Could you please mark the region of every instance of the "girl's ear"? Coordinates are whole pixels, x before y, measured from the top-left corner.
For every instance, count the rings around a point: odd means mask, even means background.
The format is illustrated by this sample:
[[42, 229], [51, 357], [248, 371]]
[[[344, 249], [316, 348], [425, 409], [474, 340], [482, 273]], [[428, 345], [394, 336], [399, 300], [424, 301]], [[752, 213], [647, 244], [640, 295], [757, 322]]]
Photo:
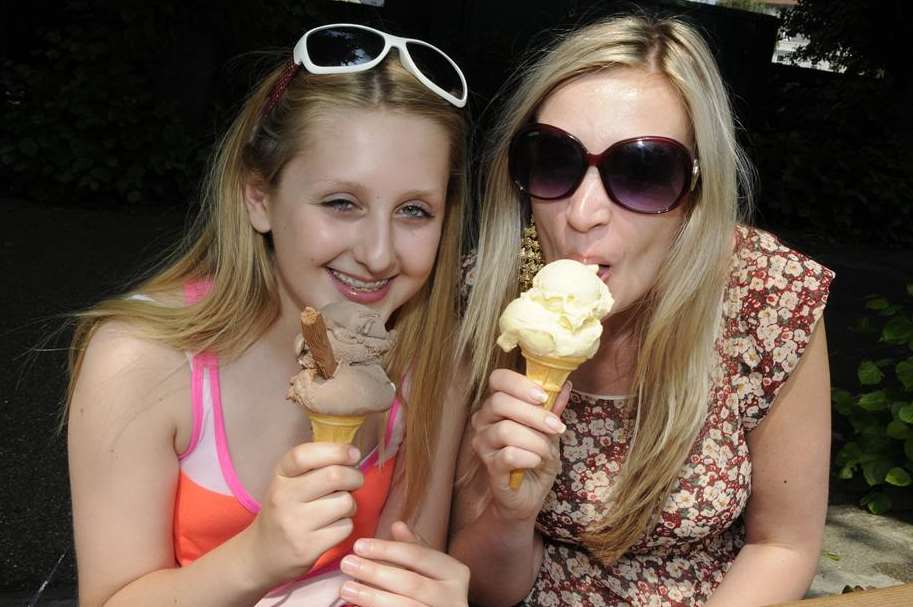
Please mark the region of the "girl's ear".
[[262, 179], [253, 175], [246, 182], [244, 186], [244, 198], [249, 220], [253, 228], [259, 233], [264, 234], [271, 231], [270, 214], [270, 200], [268, 191]]

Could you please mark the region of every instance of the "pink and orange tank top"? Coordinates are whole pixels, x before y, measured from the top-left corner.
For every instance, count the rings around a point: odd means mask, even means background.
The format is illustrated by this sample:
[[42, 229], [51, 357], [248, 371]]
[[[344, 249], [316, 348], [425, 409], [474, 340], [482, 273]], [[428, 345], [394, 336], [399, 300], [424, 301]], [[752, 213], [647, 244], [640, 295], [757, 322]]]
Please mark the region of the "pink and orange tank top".
[[[226, 541], [251, 524], [260, 510], [260, 505], [239, 481], [231, 459], [222, 411], [219, 378], [219, 361], [216, 355], [204, 352], [190, 355], [191, 373], [192, 434], [188, 447], [179, 457], [180, 467], [174, 511], [173, 538], [176, 561], [183, 567]], [[403, 437], [402, 405], [397, 397], [388, 416], [382, 453], [380, 444], [358, 465], [364, 476], [364, 485], [352, 494], [357, 504], [353, 533], [342, 543], [323, 554], [305, 576], [274, 590], [257, 606], [284, 603], [294, 594], [294, 604], [306, 594], [309, 604], [334, 605], [338, 587], [345, 579], [339, 570], [339, 561], [351, 551], [355, 541], [363, 537], [373, 537], [391, 485], [398, 447]], [[210, 286], [205, 283], [193, 283], [184, 287], [187, 303], [194, 303], [204, 296]]]

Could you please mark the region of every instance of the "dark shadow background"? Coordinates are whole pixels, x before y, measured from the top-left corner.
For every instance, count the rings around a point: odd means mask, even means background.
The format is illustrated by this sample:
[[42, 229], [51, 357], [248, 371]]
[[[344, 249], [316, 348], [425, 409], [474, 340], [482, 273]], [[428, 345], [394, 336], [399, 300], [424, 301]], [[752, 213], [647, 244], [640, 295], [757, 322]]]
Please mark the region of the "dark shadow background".
[[[118, 292], [172, 244], [195, 207], [199, 180], [212, 147], [256, 78], [278, 62], [307, 28], [337, 20], [377, 25], [393, 33], [426, 39], [445, 50], [464, 68], [472, 90], [470, 107], [477, 124], [476, 145], [484, 145], [486, 127], [497, 113], [497, 92], [526, 49], [545, 43], [559, 30], [632, 6], [631, 2], [530, 0], [425, 2], [420, 0], [388, 0], [382, 10], [332, 1], [195, 2], [35, 0], [0, 5], [0, 214], [0, 263], [4, 312], [0, 320], [0, 464], [3, 501], [0, 512], [0, 592], [33, 592], [61, 555], [66, 554], [53, 585], [68, 588], [74, 581], [64, 436], [55, 433], [65, 386], [66, 337], [61, 315]], [[910, 97], [896, 79], [826, 73], [770, 63], [780, 21], [768, 15], [671, 0], [637, 3], [645, 10], [682, 14], [702, 28], [716, 54], [742, 126], [740, 136], [760, 171], [756, 221], [838, 271], [828, 314], [834, 383], [850, 387], [859, 355], [859, 336], [848, 330], [871, 292], [899, 300], [913, 276], [913, 214]], [[902, 54], [910, 26], [890, 13], [873, 20], [878, 34]], [[885, 2], [882, 11], [901, 2]]]

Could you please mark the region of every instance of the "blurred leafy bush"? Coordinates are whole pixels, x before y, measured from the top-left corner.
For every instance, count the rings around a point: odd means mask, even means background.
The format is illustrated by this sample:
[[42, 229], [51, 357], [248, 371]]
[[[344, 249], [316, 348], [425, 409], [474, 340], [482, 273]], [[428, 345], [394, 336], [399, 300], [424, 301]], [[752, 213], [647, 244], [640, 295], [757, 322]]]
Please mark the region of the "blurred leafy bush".
[[[213, 0], [195, 2], [123, 0], [34, 0], [37, 6], [21, 5], [19, 20], [9, 26], [11, 51], [0, 63], [0, 193], [59, 204], [184, 203], [194, 197], [211, 147], [259, 74], [277, 61], [279, 49], [289, 48], [306, 28], [326, 19], [326, 4], [273, 0], [243, 0], [229, 5]], [[271, 56], [251, 51], [277, 50]]]
[[[875, 315], [862, 318], [854, 329], [863, 337], [874, 342], [865, 350], [879, 353], [880, 358], [861, 360], [857, 372], [858, 386], [853, 392], [838, 388], [832, 390], [833, 407], [843, 440], [834, 462], [837, 477], [852, 487], [865, 487], [861, 503], [876, 514], [913, 504], [913, 299], [897, 305], [879, 295], [868, 298], [866, 306]], [[913, 282], [907, 286], [907, 293], [913, 298]]]
[[758, 167], [760, 182], [759, 222], [774, 227], [825, 235], [834, 242], [877, 243], [882, 246], [904, 247], [913, 244], [913, 156], [903, 135], [887, 117], [891, 112], [892, 97], [884, 82], [874, 79], [826, 73], [790, 66], [775, 66], [770, 103], [761, 126], [750, 137], [749, 147]]
[[762, 221], [796, 230], [825, 234], [834, 242], [852, 241], [899, 247], [913, 245], [913, 147], [909, 143], [913, 135], [913, 78], [909, 68], [908, 47], [913, 31], [913, 5], [905, 0], [883, 0], [876, 11], [867, 3], [856, 0], [801, 0], [781, 12], [783, 35], [802, 38], [808, 42], [796, 51], [793, 58], [829, 63], [842, 73], [831, 73], [773, 64], [769, 106], [756, 138], [756, 150], [763, 186], [761, 201]]
[[129, 2], [108, 11], [90, 10], [90, 3], [68, 2], [63, 11], [64, 18], [37, 31], [31, 52], [20, 60], [6, 59], [0, 67], [4, 91], [3, 120], [0, 124], [0, 168], [13, 194], [65, 204], [80, 201], [99, 201], [106, 198], [128, 201], [172, 199], [191, 190], [193, 181], [200, 173], [204, 151], [183, 122], [175, 98], [156, 94], [148, 66], [155, 49], [170, 45], [167, 23], [170, 8]]

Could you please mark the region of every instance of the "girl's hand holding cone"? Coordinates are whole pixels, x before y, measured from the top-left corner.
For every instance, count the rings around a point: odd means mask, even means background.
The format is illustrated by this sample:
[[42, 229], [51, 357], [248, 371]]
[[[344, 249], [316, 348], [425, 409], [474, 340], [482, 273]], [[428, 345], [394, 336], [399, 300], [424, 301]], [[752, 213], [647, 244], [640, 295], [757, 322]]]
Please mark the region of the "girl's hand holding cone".
[[362, 474], [355, 466], [361, 457], [359, 451], [350, 445], [326, 443], [306, 443], [289, 450], [277, 465], [273, 479], [262, 501], [262, 509], [252, 524], [232, 540], [248, 542], [246, 553], [250, 555], [251, 569], [266, 587], [274, 586], [305, 573], [323, 553], [344, 540], [352, 533], [355, 501], [351, 493], [362, 486], [364, 479]]
[[[567, 383], [558, 395], [551, 413], [542, 407], [548, 396], [541, 387], [524, 375], [505, 369], [499, 369], [493, 372], [489, 380], [489, 396], [471, 419], [474, 432], [472, 447], [486, 469], [494, 506], [501, 517], [513, 520], [526, 519], [536, 516], [560, 469], [559, 439], [565, 428], [559, 417], [567, 403], [570, 390]], [[523, 480], [517, 489], [512, 489], [510, 483], [511, 472], [516, 469], [525, 469]]]

